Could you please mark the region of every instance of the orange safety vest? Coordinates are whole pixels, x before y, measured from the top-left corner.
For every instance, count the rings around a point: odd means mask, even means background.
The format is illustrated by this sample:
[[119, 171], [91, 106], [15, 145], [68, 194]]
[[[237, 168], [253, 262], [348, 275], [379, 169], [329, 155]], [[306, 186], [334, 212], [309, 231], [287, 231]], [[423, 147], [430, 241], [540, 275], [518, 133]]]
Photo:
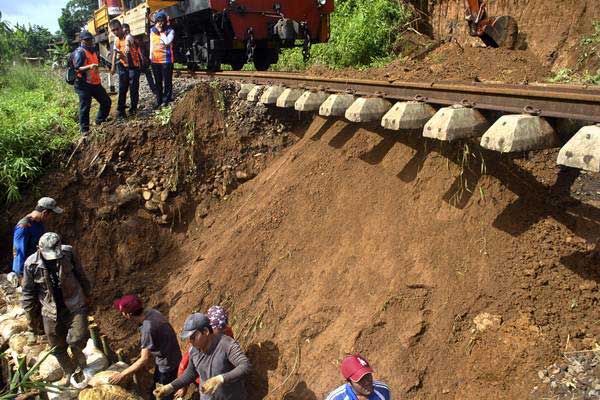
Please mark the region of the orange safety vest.
[[[101, 80], [100, 73], [91, 69], [82, 72], [77, 70], [77, 75], [79, 79], [82, 79], [85, 73], [85, 82], [92, 85], [97, 85], [101, 84]], [[99, 65], [99, 62], [97, 54], [82, 47], [81, 48], [85, 54], [85, 61], [84, 66], [87, 66], [93, 64]]]
[[[124, 67], [129, 67], [128, 57], [125, 54], [125, 50], [127, 46], [127, 37], [126, 35], [124, 39], [116, 38], [115, 45], [120, 52], [119, 55], [119, 60]], [[139, 52], [134, 42], [129, 47], [131, 59], [134, 68], [140, 68], [140, 63]]]
[[161, 41], [161, 36], [169, 34], [173, 30], [169, 27], [167, 27], [164, 32], [160, 32], [154, 26], [150, 31], [151, 61], [152, 63], [163, 64], [169, 64], [174, 62], [173, 47], [172, 43], [168, 45], [164, 45]]

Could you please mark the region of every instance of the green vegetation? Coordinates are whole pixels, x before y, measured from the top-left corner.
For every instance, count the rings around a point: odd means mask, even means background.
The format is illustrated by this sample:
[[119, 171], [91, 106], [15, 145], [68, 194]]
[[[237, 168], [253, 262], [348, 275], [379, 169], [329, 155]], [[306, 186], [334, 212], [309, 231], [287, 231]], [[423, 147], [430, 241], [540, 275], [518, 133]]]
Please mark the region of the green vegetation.
[[[392, 47], [397, 40], [401, 31], [410, 23], [411, 15], [410, 9], [401, 2], [390, 0], [337, 0], [336, 9], [331, 18], [331, 37], [329, 43], [312, 46], [310, 64], [322, 64], [333, 68], [379, 66], [392, 60], [395, 56], [392, 51]], [[308, 65], [303, 61], [301, 48], [283, 51], [277, 65], [273, 66], [273, 70], [304, 70]]]
[[49, 154], [68, 148], [77, 134], [77, 124], [76, 120], [77, 106], [76, 97], [72, 89], [62, 82], [62, 78], [43, 68], [18, 66], [8, 68], [0, 77], [0, 190], [7, 196], [1, 200], [14, 201], [20, 199], [20, 188], [42, 173], [44, 162]]
[[[19, 359], [14, 371], [10, 366], [8, 369], [8, 385], [0, 393], [0, 400], [11, 400], [17, 398], [18, 394], [49, 392], [58, 393], [63, 387], [54, 384], [32, 379], [46, 358], [52, 353], [54, 348], [43, 357], [39, 359], [31, 369], [27, 370], [25, 357]], [[10, 355], [5, 352], [0, 354], [0, 358], [2, 358], [8, 362], [12, 361]]]
[[98, 4], [97, 0], [70, 0], [62, 10], [61, 15], [58, 20], [59, 25], [64, 39], [69, 40], [74, 40], [75, 36], [92, 16], [95, 9], [97, 8]]
[[28, 26], [17, 24], [14, 27], [7, 22], [1, 20], [2, 15], [0, 14], [0, 65], [11, 61], [20, 56], [29, 57], [44, 57], [48, 55], [47, 50], [48, 46], [55, 38], [46, 28], [36, 25]]
[[[566, 68], [561, 69], [548, 81], [555, 83], [574, 83], [600, 85], [600, 20], [593, 22], [593, 32], [589, 36], [585, 36], [581, 39], [580, 43], [582, 51], [577, 63], [576, 70], [579, 71], [584, 70], [584, 73], [576, 73], [574, 70]], [[592, 66], [592, 71], [595, 69], [595, 72], [589, 72], [589, 66]]]

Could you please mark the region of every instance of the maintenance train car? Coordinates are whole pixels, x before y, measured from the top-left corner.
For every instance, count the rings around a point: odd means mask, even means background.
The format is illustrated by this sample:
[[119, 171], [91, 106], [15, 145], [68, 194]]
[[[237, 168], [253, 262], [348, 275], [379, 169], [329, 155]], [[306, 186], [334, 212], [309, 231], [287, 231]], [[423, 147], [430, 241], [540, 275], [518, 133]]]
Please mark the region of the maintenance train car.
[[229, 64], [233, 70], [239, 70], [248, 62], [253, 62], [256, 70], [266, 70], [272, 64], [277, 62], [281, 48], [302, 47], [304, 56], [308, 57], [310, 46], [315, 43], [325, 43], [329, 40], [330, 16], [334, 9], [334, 0], [191, 0], [175, 1], [149, 0], [137, 5], [135, 0], [129, 2], [110, 0], [99, 0], [103, 2], [88, 25], [88, 30], [93, 32], [100, 47], [101, 57], [106, 61], [110, 60], [110, 44], [113, 39], [108, 27], [109, 21], [114, 18], [130, 25], [131, 35], [147, 37], [153, 14], [160, 9], [166, 13], [176, 33], [175, 52], [175, 61], [196, 70], [202, 63], [210, 71], [220, 70], [221, 64]]

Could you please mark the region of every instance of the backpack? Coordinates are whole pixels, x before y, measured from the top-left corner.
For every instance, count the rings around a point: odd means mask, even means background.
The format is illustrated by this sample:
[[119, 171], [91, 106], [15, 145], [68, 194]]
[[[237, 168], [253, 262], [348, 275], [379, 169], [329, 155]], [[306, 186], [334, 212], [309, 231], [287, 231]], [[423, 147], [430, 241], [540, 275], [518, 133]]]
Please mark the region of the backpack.
[[74, 85], [78, 77], [77, 76], [77, 71], [74, 65], [74, 63], [73, 59], [76, 52], [81, 51], [78, 49], [69, 54], [67, 61], [67, 69], [65, 73], [65, 79], [66, 83], [70, 85]]

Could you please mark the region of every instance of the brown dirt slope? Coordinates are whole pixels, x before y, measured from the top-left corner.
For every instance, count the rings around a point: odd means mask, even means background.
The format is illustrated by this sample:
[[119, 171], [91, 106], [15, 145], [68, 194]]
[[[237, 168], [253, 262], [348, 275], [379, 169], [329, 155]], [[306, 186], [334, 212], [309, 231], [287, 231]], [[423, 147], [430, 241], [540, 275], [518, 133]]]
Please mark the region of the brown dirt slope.
[[[596, 0], [571, 0], [567, 1], [557, 0], [497, 0], [488, 2], [488, 15], [492, 16], [511, 15], [516, 19], [519, 26], [519, 48], [525, 48], [529, 50], [539, 59], [542, 64], [552, 67], [554, 71], [564, 67], [572, 68], [576, 67], [583, 52], [581, 45], [581, 39], [593, 31], [592, 23], [600, 19], [600, 9]], [[419, 0], [413, 0], [414, 4], [424, 11], [423, 15], [427, 21], [432, 34], [435, 38], [446, 39], [451, 33], [462, 45], [479, 44], [477, 40], [469, 37], [464, 16], [463, 1], [443, 0], [434, 2]], [[596, 68], [600, 67], [596, 56], [594, 61], [590, 64], [584, 63], [583, 67]], [[595, 73], [595, 68], [590, 71]]]
[[[252, 182], [240, 188], [229, 203], [220, 207], [208, 229], [190, 235], [179, 251], [202, 256], [182, 263], [166, 288], [166, 293], [184, 293], [172, 306], [170, 316], [178, 326], [188, 311], [226, 301], [236, 317], [234, 328], [244, 343], [266, 343], [279, 360], [278, 365], [262, 368], [269, 380], [269, 398], [302, 399], [321, 398], [340, 381], [337, 364], [345, 353], [361, 351], [375, 364], [378, 376], [389, 383], [399, 398], [505, 398], [526, 398], [537, 382], [537, 368], [553, 361], [569, 339], [571, 346], [590, 347], [598, 335], [598, 261], [591, 250], [599, 238], [600, 203], [583, 203], [564, 194], [572, 177], [562, 175], [557, 182], [551, 161], [555, 154], [541, 154], [531, 160], [511, 160], [486, 153], [482, 159], [469, 155], [465, 182], [458, 178], [462, 149], [441, 149], [420, 139], [406, 139], [376, 130], [362, 129], [342, 121], [326, 121], [316, 117], [302, 139]], [[472, 319], [483, 311], [501, 316], [502, 324], [482, 333], [473, 329]]]
[[545, 82], [551, 74], [550, 69], [544, 66], [532, 52], [528, 51], [462, 46], [455, 43], [445, 43], [418, 59], [404, 58], [396, 60], [384, 67], [358, 71], [353, 69], [337, 70], [330, 70], [321, 66], [314, 66], [308, 72], [312, 74], [334, 77], [343, 77], [369, 79], [379, 79], [393, 81], [465, 81], [498, 82], [520, 84], [538, 82]]
[[[39, 185], [67, 206], [67, 215], [53, 226], [79, 249], [96, 283], [97, 319], [114, 346], [137, 351], [136, 328], [127, 324], [110, 307], [114, 297], [129, 292], [140, 293], [149, 303], [165, 312], [178, 330], [189, 312], [220, 302], [229, 308], [236, 337], [244, 345], [256, 369], [248, 383], [252, 399], [314, 400], [341, 383], [337, 364], [346, 352], [362, 351], [376, 368], [377, 376], [391, 386], [395, 398], [500, 399], [541, 398], [545, 390], [536, 373], [560, 358], [562, 349], [589, 349], [600, 335], [598, 303], [600, 215], [596, 175], [554, 171], [555, 150], [516, 158], [485, 152], [472, 143], [445, 145], [340, 121], [315, 118], [307, 129], [298, 124], [295, 115], [280, 115], [221, 96], [205, 86], [198, 86], [173, 112], [173, 124], [163, 128], [148, 120], [108, 130], [74, 159], [71, 169], [49, 177]], [[138, 189], [149, 181], [178, 183], [160, 210], [147, 210], [140, 198], [124, 199], [122, 185]], [[497, 316], [489, 329], [480, 332], [472, 320], [484, 312]], [[230, 171], [259, 173], [253, 180], [231, 179]], [[21, 204], [8, 212], [13, 221], [25, 206]], [[192, 113], [194, 107], [208, 111]], [[299, 140], [287, 136], [294, 131]]]

